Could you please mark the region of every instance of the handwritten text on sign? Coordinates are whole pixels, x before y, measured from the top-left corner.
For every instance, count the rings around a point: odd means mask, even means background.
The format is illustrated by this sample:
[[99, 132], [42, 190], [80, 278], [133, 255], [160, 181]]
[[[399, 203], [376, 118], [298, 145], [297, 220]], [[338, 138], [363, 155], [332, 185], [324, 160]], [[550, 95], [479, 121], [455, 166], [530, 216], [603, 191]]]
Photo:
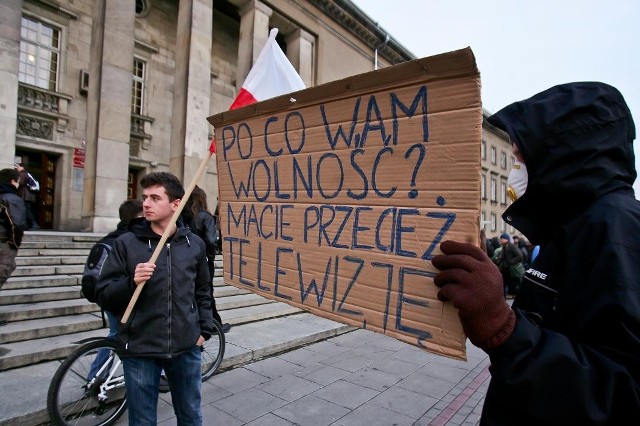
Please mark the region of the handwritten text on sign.
[[[478, 180], [465, 169], [465, 161], [475, 166], [479, 143], [477, 110], [447, 111], [450, 100], [442, 101], [447, 86], [421, 84], [345, 99], [301, 105], [299, 109], [241, 120], [217, 128], [221, 212], [226, 281], [327, 317], [388, 334], [416, 345], [439, 351], [452, 340], [458, 342], [464, 338], [457, 320], [437, 299], [432, 279], [435, 271], [429, 262], [444, 237], [465, 238], [477, 225]], [[442, 350], [449, 355], [459, 355], [459, 346], [451, 350]]]

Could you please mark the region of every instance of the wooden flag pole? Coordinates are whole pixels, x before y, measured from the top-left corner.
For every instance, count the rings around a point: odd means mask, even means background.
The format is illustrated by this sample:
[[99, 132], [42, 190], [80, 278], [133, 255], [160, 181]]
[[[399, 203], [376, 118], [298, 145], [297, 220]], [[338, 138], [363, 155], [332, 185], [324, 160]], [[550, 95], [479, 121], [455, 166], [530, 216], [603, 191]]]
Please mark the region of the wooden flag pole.
[[[206, 168], [208, 162], [213, 155], [212, 151], [208, 150], [207, 154], [200, 165], [196, 173], [188, 187], [186, 188], [185, 193], [180, 202], [177, 209], [172, 216], [171, 221], [165, 229], [162, 236], [153, 253], [148, 263], [155, 263], [160, 254], [161, 250], [169, 236], [175, 231], [175, 224], [180, 215], [183, 210], [186, 203], [197, 183]], [[121, 320], [121, 324], [125, 324], [128, 320], [130, 315], [146, 282], [137, 285], [133, 295]]]

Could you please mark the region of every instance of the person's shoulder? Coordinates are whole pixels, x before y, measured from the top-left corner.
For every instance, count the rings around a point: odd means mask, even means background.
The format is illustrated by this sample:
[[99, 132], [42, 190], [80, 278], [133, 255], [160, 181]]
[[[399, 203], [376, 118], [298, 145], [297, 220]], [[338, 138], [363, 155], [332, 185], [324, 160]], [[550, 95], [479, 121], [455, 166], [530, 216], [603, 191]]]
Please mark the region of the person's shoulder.
[[201, 210], [197, 213], [197, 217], [202, 220], [204, 219], [208, 219], [213, 218], [213, 214], [206, 210]]
[[123, 232], [110, 234], [103, 238], [105, 244], [116, 245], [117, 242], [125, 246], [131, 244], [131, 242], [139, 239], [134, 232], [127, 230]]
[[633, 196], [633, 192], [621, 191], [615, 191], [601, 196], [573, 220], [572, 227], [588, 230], [589, 234], [597, 241], [610, 241], [625, 242], [624, 244], [640, 248], [640, 201]]
[[5, 193], [0, 193], [0, 200], [2, 201], [6, 204], [10, 204], [14, 207], [23, 208], [25, 208], [24, 200], [18, 195], [16, 193], [8, 192], [3, 192]]
[[176, 236], [178, 237], [185, 236], [188, 241], [199, 245], [200, 246], [205, 247], [205, 242], [194, 230], [187, 226], [179, 226]]
[[640, 221], [640, 200], [636, 199], [632, 191], [613, 191], [600, 197], [589, 206], [582, 214], [584, 220], [589, 220], [595, 222], [603, 221], [606, 222], [622, 220], [631, 220], [632, 222]]

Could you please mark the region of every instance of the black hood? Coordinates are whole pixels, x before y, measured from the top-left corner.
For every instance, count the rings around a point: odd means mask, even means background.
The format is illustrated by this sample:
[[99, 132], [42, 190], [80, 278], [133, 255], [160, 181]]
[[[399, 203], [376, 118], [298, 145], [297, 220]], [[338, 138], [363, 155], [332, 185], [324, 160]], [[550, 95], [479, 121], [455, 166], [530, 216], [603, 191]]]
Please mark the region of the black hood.
[[16, 194], [17, 192], [16, 188], [11, 184], [9, 183], [0, 182], [0, 194], [11, 193]]
[[520, 150], [528, 171], [528, 185], [525, 194], [515, 202], [505, 211], [503, 218], [534, 241], [544, 241], [555, 226], [560, 226], [605, 193], [622, 189], [633, 191], [632, 186], [636, 176], [633, 142], [635, 138], [635, 128], [631, 114], [623, 97], [617, 89], [604, 83], [594, 82], [578, 82], [555, 86], [528, 99], [511, 104], [487, 119], [489, 123], [505, 131]]

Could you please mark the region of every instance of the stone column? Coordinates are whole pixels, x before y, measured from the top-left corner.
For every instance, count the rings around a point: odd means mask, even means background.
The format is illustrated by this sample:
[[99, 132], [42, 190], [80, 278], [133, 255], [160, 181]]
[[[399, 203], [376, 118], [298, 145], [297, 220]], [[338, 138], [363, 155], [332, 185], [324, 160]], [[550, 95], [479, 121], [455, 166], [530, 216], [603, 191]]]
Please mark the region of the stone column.
[[206, 119], [209, 115], [210, 103], [211, 61], [213, 11], [212, 0], [180, 0], [179, 5], [176, 44], [176, 59], [174, 87], [170, 156], [170, 170], [183, 181], [183, 186], [187, 187], [208, 151], [209, 143], [209, 124]]
[[14, 160], [17, 120], [18, 72], [22, 6], [22, 0], [3, 0], [0, 4], [0, 59], [0, 107], [0, 169], [9, 167], [13, 167]]
[[302, 29], [298, 29], [287, 35], [286, 39], [287, 47], [287, 56], [294, 67], [298, 72], [306, 87], [310, 87], [314, 85], [314, 53], [315, 39], [313, 35]]
[[97, 232], [106, 232], [114, 229], [119, 220], [118, 207], [127, 198], [127, 180], [129, 161], [129, 145], [131, 125], [131, 106], [132, 72], [134, 45], [135, 0], [96, 0], [93, 10], [93, 20], [90, 65], [90, 79], [87, 106], [87, 139], [84, 184], [83, 213], [83, 228]]
[[240, 31], [238, 51], [238, 59], [236, 75], [236, 89], [239, 91], [252, 66], [256, 60], [267, 40], [269, 35], [269, 20], [273, 10], [258, 0], [251, 0], [240, 7], [239, 12], [241, 18], [240, 25]]

